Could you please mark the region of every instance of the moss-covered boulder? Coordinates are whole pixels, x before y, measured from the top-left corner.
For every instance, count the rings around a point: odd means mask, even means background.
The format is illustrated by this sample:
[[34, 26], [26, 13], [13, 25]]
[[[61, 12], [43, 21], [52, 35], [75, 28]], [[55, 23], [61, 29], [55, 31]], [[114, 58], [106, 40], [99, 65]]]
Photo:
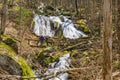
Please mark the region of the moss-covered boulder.
[[[53, 48], [46, 48], [42, 50], [38, 53], [38, 58], [39, 62], [42, 66], [46, 67], [50, 64], [49, 63], [55, 62], [58, 58], [64, 56], [62, 55], [68, 54], [68, 51], [62, 51], [64, 52], [59, 51], [55, 52], [57, 51]], [[75, 51], [73, 51], [70, 53], [71, 57], [75, 55], [77, 52]]]
[[6, 55], [2, 54], [0, 54], [0, 74], [3, 75], [10, 75], [8, 74], [15, 75], [22, 75], [22, 70], [20, 65], [10, 57]]
[[19, 51], [18, 50], [18, 48], [17, 41], [13, 38], [8, 35], [2, 35], [2, 40], [5, 44], [9, 45], [12, 49], [14, 49], [15, 52]]
[[[13, 49], [4, 43], [2, 42], [0, 42], [0, 54], [2, 55], [6, 55], [6, 56], [10, 58], [8, 59], [12, 59], [12, 63], [13, 61], [17, 62], [15, 63], [18, 64], [21, 69], [22, 73], [21, 75], [23, 76], [27, 76], [30, 77], [28, 76], [33, 77], [34, 75], [34, 74], [32, 70], [25, 60], [25, 59], [15, 53]], [[7, 64], [6, 63], [6, 65], [7, 65]], [[12, 66], [12, 65], [11, 64], [11, 66]], [[21, 72], [20, 71], [20, 73], [21, 73]]]
[[89, 28], [87, 24], [86, 25], [86, 20], [82, 19], [78, 20], [77, 19], [76, 24], [81, 28], [82, 28], [85, 33], [89, 33]]
[[50, 47], [46, 47], [48, 48], [42, 48], [44, 49], [40, 48], [42, 49], [38, 52], [38, 56], [37, 59], [42, 66], [47, 67], [48, 64], [52, 62], [52, 57], [49, 55], [47, 54], [54, 52], [56, 50]]

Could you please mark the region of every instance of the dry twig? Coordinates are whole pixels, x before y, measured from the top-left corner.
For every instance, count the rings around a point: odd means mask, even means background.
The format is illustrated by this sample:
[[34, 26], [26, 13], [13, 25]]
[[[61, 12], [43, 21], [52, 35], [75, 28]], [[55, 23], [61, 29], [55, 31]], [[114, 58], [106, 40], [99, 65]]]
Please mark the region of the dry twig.
[[72, 71], [76, 71], [88, 69], [92, 68], [94, 67], [87, 67], [83, 68], [73, 68], [65, 69], [61, 70], [49, 75], [44, 75], [36, 77], [26, 76], [12, 75], [0, 75], [0, 78], [8, 78], [13, 77], [23, 79], [30, 79], [41, 78], [45, 80], [48, 79], [52, 78], [57, 76], [58, 74]]

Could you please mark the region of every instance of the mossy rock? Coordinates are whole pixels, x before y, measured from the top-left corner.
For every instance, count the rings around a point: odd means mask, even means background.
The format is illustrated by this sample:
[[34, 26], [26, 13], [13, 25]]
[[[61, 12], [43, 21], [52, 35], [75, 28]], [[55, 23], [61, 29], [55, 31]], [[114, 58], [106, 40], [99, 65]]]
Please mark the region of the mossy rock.
[[19, 64], [22, 70], [22, 76], [27, 76], [30, 77], [28, 76], [33, 77], [34, 75], [34, 74], [32, 70], [25, 60], [25, 59], [15, 53], [13, 49], [4, 43], [2, 42], [0, 42], [0, 54], [5, 55], [9, 57], [15, 61], [15, 62]]
[[[19, 64], [10, 57], [6, 55], [2, 54], [0, 54], [0, 69], [1, 67], [2, 71], [0, 71], [1, 72], [4, 74], [13, 75], [22, 75], [22, 70]], [[8, 73], [3, 73], [6, 72]]]
[[[54, 52], [56, 51], [52, 48], [48, 48], [50, 49], [45, 49], [41, 51], [37, 54], [40, 54], [38, 55], [38, 59], [41, 65], [46, 67], [50, 64], [49, 63], [55, 62], [58, 58], [64, 56], [62, 55], [68, 54], [68, 51], [59, 52], [61, 51]], [[73, 51], [70, 53], [71, 57], [75, 55], [77, 52], [75, 51]]]
[[15, 53], [16, 51], [17, 53], [18, 49], [17, 41], [13, 38], [8, 35], [3, 35], [2, 38], [3, 42], [5, 43], [14, 49]]
[[47, 66], [51, 61], [52, 63], [52, 57], [49, 55], [47, 54], [54, 52], [56, 50], [50, 47], [47, 48], [44, 48], [39, 51], [38, 54], [38, 60], [41, 65], [45, 67], [47, 67]]
[[76, 24], [82, 28], [85, 33], [89, 33], [89, 28], [86, 23], [86, 20], [82, 19], [81, 20], [77, 20], [76, 23]]

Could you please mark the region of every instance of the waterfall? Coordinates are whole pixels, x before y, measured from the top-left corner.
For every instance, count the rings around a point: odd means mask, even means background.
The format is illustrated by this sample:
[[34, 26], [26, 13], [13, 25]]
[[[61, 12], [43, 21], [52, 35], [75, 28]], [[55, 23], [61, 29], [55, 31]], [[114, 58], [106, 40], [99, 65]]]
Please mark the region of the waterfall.
[[[38, 36], [45, 36], [54, 37], [56, 32], [54, 31], [58, 31], [61, 28], [63, 32], [63, 36], [66, 38], [73, 39], [77, 39], [81, 37], [86, 37], [88, 36], [81, 31], [76, 29], [75, 26], [75, 25], [71, 19], [69, 19], [66, 17], [62, 15], [60, 16], [44, 16], [36, 14], [35, 13], [34, 19], [33, 19], [35, 23], [34, 26], [34, 33]], [[58, 71], [69, 68], [69, 64], [70, 60], [69, 57], [70, 59], [70, 55], [69, 53], [67, 54], [62, 57], [60, 57], [58, 62], [50, 63], [50, 67], [48, 69], [45, 74], [47, 75], [52, 74], [57, 71]], [[49, 79], [50, 80], [68, 80], [68, 73], [65, 72], [65, 73], [58, 74], [55, 78]], [[43, 80], [41, 79], [35, 79], [38, 80]], [[53, 29], [58, 29], [56, 30], [51, 30]], [[50, 24], [53, 23], [53, 25]]]
[[[64, 16], [44, 16], [36, 14], [35, 13], [34, 20], [35, 23], [34, 28], [34, 33], [38, 36], [45, 36], [54, 37], [55, 31], [54, 31], [50, 28], [55, 27], [56, 27], [57, 30], [60, 26], [61, 27], [63, 32], [63, 36], [66, 38], [73, 39], [77, 39], [81, 37], [86, 37], [88, 36], [81, 31], [76, 29], [75, 26], [76, 25], [72, 22], [73, 21]], [[52, 26], [51, 27], [50, 22], [51, 20], [54, 24], [54, 26]], [[56, 21], [58, 24], [58, 26], [55, 25]], [[63, 20], [60, 19], [63, 18]]]
[[[48, 68], [44, 74], [45, 75], [52, 75], [56, 72], [60, 72], [58, 71], [69, 69], [70, 67], [69, 63], [71, 62], [70, 55], [70, 53], [68, 53], [66, 54], [61, 57], [59, 57], [59, 58], [56, 62], [50, 63]], [[61, 73], [57, 75], [56, 76], [56, 77], [48, 79], [49, 80], [68, 80], [69, 76], [70, 75], [66, 72], [62, 72], [64, 73]], [[37, 71], [33, 70], [36, 77], [40, 75], [39, 72], [40, 71]], [[34, 80], [44, 80], [44, 78], [37, 78]]]
[[38, 36], [46, 36], [53, 37], [54, 36], [54, 32], [51, 30], [49, 18], [48, 18], [45, 16], [38, 15], [36, 14], [34, 18], [35, 25], [34, 26], [34, 33]]
[[78, 39], [80, 37], [87, 37], [87, 35], [85, 35], [82, 31], [78, 30], [73, 26], [75, 26], [73, 22], [71, 22], [73, 21], [63, 16], [64, 20], [63, 25], [62, 23], [62, 28], [64, 37], [71, 39]]
[[[63, 57], [60, 57], [59, 60], [53, 63], [50, 63], [49, 66], [50, 66], [46, 72], [45, 74], [48, 75], [53, 74], [53, 73], [58, 71], [59, 73], [60, 70], [64, 70], [70, 68], [69, 63], [71, 62], [70, 57], [70, 53], [63, 55]], [[68, 80], [68, 73], [66, 72], [62, 73], [59, 74], [55, 76], [57, 77], [49, 79], [50, 80]]]

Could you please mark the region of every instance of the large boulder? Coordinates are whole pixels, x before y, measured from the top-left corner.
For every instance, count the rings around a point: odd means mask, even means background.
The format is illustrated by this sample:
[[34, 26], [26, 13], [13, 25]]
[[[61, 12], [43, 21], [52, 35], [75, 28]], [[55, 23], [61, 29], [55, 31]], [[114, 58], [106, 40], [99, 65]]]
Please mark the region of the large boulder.
[[[15, 53], [13, 49], [9, 46], [2, 42], [0, 42], [0, 74], [1, 74], [5, 75], [3, 74], [16, 75], [23, 76], [34, 77], [34, 74], [32, 70], [28, 64], [27, 63], [25, 59]], [[11, 80], [16, 80], [14, 79], [8, 79]]]

